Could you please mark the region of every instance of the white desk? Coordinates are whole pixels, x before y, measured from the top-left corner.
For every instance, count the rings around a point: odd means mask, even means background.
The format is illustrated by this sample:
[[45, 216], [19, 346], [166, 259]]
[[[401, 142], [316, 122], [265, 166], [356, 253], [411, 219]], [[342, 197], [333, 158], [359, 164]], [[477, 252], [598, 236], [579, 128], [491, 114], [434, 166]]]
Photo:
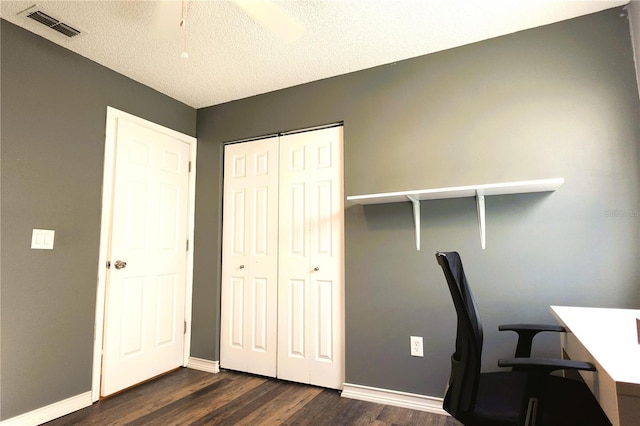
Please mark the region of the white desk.
[[635, 319], [640, 317], [640, 310], [590, 308], [551, 306], [551, 311], [561, 325], [567, 328], [567, 333], [562, 333], [561, 341], [564, 358], [591, 362], [596, 366], [597, 372], [580, 372], [582, 377], [598, 400], [600, 404], [614, 426], [640, 425], [640, 347]]

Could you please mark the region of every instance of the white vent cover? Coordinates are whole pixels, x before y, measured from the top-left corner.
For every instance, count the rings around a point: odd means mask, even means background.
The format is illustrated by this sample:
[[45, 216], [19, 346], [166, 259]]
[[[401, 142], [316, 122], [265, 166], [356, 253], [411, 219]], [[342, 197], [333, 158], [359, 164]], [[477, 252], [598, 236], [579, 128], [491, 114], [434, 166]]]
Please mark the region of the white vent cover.
[[63, 22], [56, 18], [52, 17], [50, 13], [44, 11], [40, 8], [32, 7], [23, 12], [26, 17], [27, 17], [69, 38], [72, 38], [82, 34], [82, 31], [73, 26]]

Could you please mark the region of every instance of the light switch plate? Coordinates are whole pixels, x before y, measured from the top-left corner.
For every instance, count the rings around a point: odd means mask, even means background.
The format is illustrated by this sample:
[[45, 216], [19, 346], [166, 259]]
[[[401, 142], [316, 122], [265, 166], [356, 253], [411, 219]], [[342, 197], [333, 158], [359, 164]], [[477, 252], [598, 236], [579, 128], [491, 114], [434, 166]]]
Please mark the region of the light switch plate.
[[54, 241], [55, 231], [53, 230], [33, 229], [31, 247], [33, 249], [47, 249], [52, 250], [54, 245]]

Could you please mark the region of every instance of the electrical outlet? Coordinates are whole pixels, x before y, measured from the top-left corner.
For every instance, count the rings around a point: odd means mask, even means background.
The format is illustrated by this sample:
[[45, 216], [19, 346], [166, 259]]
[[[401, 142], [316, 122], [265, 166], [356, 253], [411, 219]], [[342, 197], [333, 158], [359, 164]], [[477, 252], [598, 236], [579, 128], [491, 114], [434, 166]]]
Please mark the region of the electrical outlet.
[[421, 337], [414, 336], [410, 336], [410, 346], [411, 356], [419, 357], [423, 357], [424, 356], [423, 351], [423, 338]]

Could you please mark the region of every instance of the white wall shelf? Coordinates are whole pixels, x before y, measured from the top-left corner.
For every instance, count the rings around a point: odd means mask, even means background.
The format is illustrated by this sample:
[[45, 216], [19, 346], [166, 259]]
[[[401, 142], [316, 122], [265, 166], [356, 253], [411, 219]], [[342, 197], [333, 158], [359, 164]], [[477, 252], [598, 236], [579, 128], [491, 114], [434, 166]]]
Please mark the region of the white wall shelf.
[[348, 196], [347, 201], [362, 205], [404, 202], [408, 201], [412, 203], [416, 236], [416, 248], [420, 251], [420, 201], [427, 200], [469, 197], [476, 197], [481, 243], [482, 249], [486, 248], [485, 203], [485, 196], [554, 191], [565, 182], [563, 178], [546, 179], [474, 185], [395, 192]]

